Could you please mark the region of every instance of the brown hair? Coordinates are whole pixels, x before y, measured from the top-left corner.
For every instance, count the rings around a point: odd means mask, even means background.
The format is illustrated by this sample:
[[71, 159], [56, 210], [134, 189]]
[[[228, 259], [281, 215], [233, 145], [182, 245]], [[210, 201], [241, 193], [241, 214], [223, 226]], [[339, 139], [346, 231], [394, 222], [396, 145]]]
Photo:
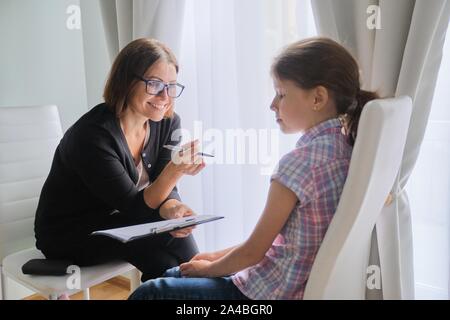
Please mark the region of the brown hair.
[[303, 89], [311, 89], [318, 86], [323, 86], [329, 90], [331, 96], [335, 102], [338, 115], [345, 116], [349, 144], [353, 145], [356, 138], [359, 119], [364, 106], [368, 101], [379, 98], [378, 94], [374, 92], [366, 91], [360, 89], [359, 67], [353, 56], [342, 46], [336, 42], [330, 39], [317, 37], [302, 40], [289, 45], [275, 60], [272, 66], [272, 73], [280, 79], [293, 81], [296, 85]]
[[[103, 95], [106, 104], [119, 118], [127, 106], [127, 99], [135, 84], [139, 81], [135, 76], [143, 76], [148, 69], [156, 62], [161, 59], [175, 66], [176, 71], [178, 74], [179, 68], [175, 55], [167, 46], [155, 39], [142, 38], [133, 41], [120, 51], [113, 64], [105, 86]], [[173, 114], [173, 105], [171, 105], [164, 117], [171, 117]]]

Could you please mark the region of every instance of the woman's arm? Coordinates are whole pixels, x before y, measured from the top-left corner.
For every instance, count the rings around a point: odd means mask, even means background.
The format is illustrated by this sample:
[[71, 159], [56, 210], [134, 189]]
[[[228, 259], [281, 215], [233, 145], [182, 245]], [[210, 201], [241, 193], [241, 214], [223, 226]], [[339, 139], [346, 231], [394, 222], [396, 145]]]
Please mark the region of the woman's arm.
[[176, 162], [170, 161], [168, 163], [153, 183], [147, 187], [144, 192], [144, 200], [149, 207], [154, 209], [158, 208], [169, 195], [175, 187], [179, 179], [184, 175], [195, 175], [203, 169], [205, 165], [200, 155], [198, 155], [199, 149], [199, 141], [193, 141], [183, 146], [184, 153]]
[[200, 276], [215, 277], [228, 275], [244, 269], [260, 262], [271, 246], [276, 236], [278, 235], [298, 201], [297, 196], [291, 190], [275, 180], [273, 180], [270, 187], [267, 201], [263, 213], [251, 235], [244, 243], [235, 247], [219, 259], [215, 261], [197, 260], [182, 264], [180, 268], [182, 275], [196, 277]]
[[144, 193], [144, 199], [147, 205], [151, 208], [155, 209], [159, 207], [164, 200], [166, 200], [169, 195], [175, 187], [179, 179], [183, 176], [183, 172], [179, 170], [176, 170], [175, 165], [170, 161], [152, 184], [145, 188]]
[[[150, 180], [154, 182], [144, 190], [144, 198], [147, 205], [151, 208], [157, 209], [165, 200], [174, 199], [181, 201], [177, 191], [176, 185], [179, 179], [184, 175], [195, 175], [206, 166], [197, 154], [199, 150], [199, 141], [193, 141], [182, 146], [182, 148], [186, 150], [183, 157], [176, 158], [180, 161], [172, 161], [172, 152], [165, 148], [161, 147], [158, 154], [157, 163], [154, 165]], [[169, 145], [178, 145], [177, 132], [181, 127], [180, 117], [175, 113], [172, 118], [164, 120], [161, 127], [159, 146]]]

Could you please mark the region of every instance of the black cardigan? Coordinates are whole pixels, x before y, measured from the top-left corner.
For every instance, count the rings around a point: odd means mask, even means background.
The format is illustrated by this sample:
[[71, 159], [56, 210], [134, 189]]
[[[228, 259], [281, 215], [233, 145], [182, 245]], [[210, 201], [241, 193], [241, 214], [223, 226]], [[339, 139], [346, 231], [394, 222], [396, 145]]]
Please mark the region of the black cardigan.
[[[136, 187], [138, 173], [119, 121], [112, 111], [104, 104], [100, 104], [83, 115], [63, 136], [55, 152], [50, 172], [42, 188], [36, 214], [35, 223], [36, 246], [40, 249], [62, 245], [74, 245], [83, 243], [92, 231], [118, 226], [161, 220], [158, 210], [149, 208], [144, 201], [143, 190], [138, 191]], [[150, 129], [150, 138], [142, 153], [143, 164], [148, 173], [150, 181], [154, 181], [170, 159], [171, 151], [161, 147], [166, 144], [177, 145], [178, 141], [171, 141], [172, 132], [180, 127], [180, 117], [176, 113], [173, 117], [157, 122], [149, 121]], [[168, 198], [181, 200], [175, 187]]]

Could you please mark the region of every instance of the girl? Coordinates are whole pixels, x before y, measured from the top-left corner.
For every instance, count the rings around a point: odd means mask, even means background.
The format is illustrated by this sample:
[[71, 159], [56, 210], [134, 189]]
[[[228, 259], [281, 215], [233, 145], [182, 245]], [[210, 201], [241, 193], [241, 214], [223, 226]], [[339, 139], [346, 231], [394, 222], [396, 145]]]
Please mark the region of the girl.
[[251, 235], [244, 243], [221, 251], [197, 254], [188, 262], [167, 271], [165, 277], [146, 282], [131, 295], [129, 299], [302, 299], [306, 284], [314, 259], [336, 209], [346, 178], [360, 114], [364, 105], [370, 100], [377, 98], [375, 93], [360, 90], [359, 70], [355, 59], [338, 43], [326, 38], [313, 38], [297, 42], [287, 47], [275, 60], [272, 67], [272, 73], [276, 94], [270, 107], [283, 133], [303, 133], [296, 145], [295, 149], [283, 157], [271, 178], [271, 183], [266, 206], [259, 221]]

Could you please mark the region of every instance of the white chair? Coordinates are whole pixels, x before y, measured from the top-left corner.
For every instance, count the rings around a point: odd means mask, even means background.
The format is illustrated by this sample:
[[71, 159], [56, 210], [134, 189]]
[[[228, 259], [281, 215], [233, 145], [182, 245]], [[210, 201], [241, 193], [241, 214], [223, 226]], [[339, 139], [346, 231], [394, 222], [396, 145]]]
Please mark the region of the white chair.
[[132, 264], [120, 261], [89, 267], [81, 267], [81, 286], [77, 289], [68, 289], [67, 281], [71, 275], [63, 276], [32, 276], [23, 274], [21, 268], [26, 261], [36, 258], [44, 258], [41, 252], [34, 247], [34, 218], [41, 188], [49, 172], [55, 150], [62, 136], [62, 131], [57, 106], [45, 106], [21, 107], [0, 107], [0, 276], [0, 299], [6, 299], [6, 276], [30, 289], [52, 299], [63, 293], [72, 294], [83, 290], [85, 299], [89, 299], [89, 288], [104, 281], [132, 270], [131, 283], [132, 290], [139, 285], [139, 274]]
[[399, 171], [411, 115], [412, 103], [410, 97], [401, 97], [392, 99], [380, 99], [369, 102], [363, 110], [359, 123], [358, 134], [351, 159], [349, 171], [337, 210], [328, 229], [315, 259], [305, 290], [304, 299], [365, 299], [367, 276], [372, 233], [377, 219], [393, 185]]

